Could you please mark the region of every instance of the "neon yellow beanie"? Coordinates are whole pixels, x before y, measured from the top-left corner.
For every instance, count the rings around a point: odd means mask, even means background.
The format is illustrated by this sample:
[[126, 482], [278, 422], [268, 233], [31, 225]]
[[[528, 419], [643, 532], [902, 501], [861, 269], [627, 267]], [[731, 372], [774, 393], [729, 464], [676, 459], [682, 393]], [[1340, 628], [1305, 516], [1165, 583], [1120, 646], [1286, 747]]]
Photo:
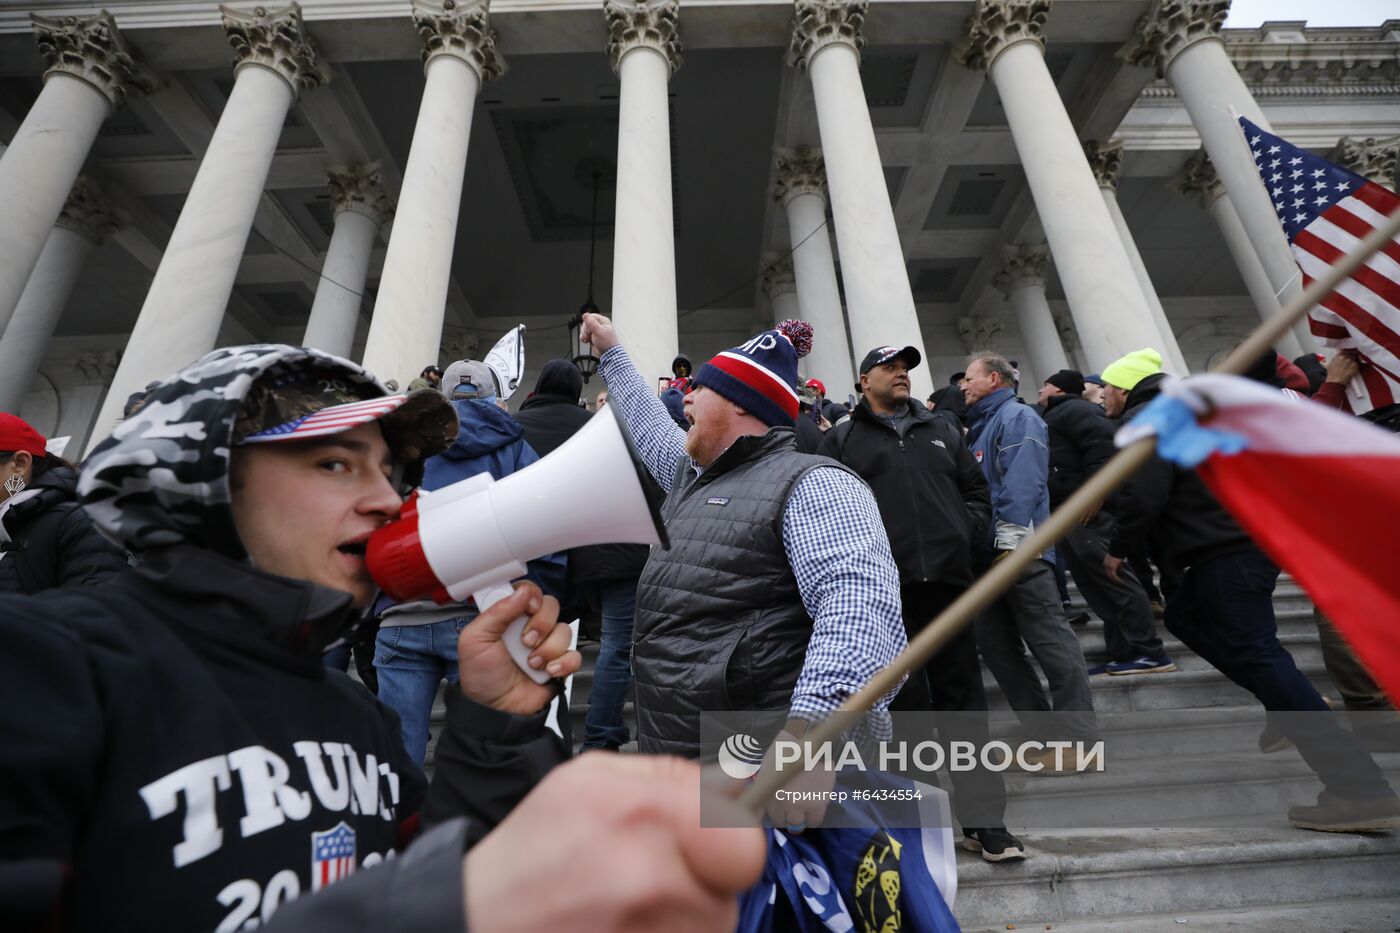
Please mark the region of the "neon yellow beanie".
[[1107, 366], [1101, 373], [1101, 377], [1105, 383], [1126, 391], [1132, 390], [1142, 379], [1160, 372], [1162, 367], [1162, 356], [1156, 349], [1145, 348], [1127, 354]]

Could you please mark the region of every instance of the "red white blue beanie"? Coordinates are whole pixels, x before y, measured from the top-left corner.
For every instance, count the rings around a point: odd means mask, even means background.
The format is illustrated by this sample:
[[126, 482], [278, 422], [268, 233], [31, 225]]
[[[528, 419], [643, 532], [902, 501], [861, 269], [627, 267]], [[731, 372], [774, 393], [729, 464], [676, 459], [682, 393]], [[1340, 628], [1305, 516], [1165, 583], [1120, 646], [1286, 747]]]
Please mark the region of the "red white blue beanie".
[[812, 345], [812, 326], [806, 322], [789, 319], [781, 322], [774, 329], [762, 332], [741, 345], [719, 353], [700, 367], [692, 379], [694, 383], [715, 391], [770, 426], [793, 426], [799, 410], [799, 397], [797, 391], [797, 360], [809, 352]]

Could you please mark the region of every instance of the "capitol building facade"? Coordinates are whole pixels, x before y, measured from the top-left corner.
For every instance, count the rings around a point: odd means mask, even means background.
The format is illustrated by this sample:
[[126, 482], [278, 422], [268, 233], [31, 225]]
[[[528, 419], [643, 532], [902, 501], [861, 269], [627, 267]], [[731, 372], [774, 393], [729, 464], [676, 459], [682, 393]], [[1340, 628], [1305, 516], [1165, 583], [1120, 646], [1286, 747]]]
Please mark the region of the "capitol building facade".
[[[528, 387], [545, 359], [578, 353], [569, 323], [588, 298], [613, 318], [645, 374], [662, 378], [679, 351], [697, 362], [786, 316], [810, 320], [817, 338], [804, 369], [844, 399], [860, 356], [878, 344], [914, 344], [925, 353], [913, 389], [926, 397], [975, 349], [995, 348], [1015, 359], [1030, 386], [1064, 366], [1092, 372], [1123, 352], [1153, 345], [1174, 373], [1204, 370], [1300, 290], [1299, 273], [1238, 123], [1239, 116], [1393, 189], [1400, 129], [1400, 21], [1335, 29], [1287, 21], [1227, 30], [1228, 0], [416, 0], [310, 0], [282, 8], [179, 0], [113, 0], [105, 9], [57, 0], [0, 7], [0, 403], [50, 436], [71, 436], [70, 457], [115, 425], [127, 395], [219, 345], [266, 341], [305, 344], [350, 357], [404, 386], [427, 364], [483, 355], [504, 332], [524, 323]], [[1301, 327], [1277, 349], [1291, 358], [1317, 345]]]

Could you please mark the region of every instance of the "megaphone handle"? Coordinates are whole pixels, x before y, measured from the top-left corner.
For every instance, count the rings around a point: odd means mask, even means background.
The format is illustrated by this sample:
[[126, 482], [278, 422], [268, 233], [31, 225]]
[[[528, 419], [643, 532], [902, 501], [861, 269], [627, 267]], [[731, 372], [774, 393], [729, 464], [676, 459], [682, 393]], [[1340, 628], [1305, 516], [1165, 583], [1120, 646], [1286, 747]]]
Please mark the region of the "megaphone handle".
[[[522, 672], [539, 684], [546, 684], [551, 678], [547, 672], [529, 667], [528, 660], [532, 650], [522, 641], [523, 632], [528, 616], [522, 615], [511, 622], [502, 639], [508, 652]], [[489, 585], [481, 590], [474, 591], [472, 595], [479, 611], [483, 611], [513, 593], [514, 589], [508, 581]]]

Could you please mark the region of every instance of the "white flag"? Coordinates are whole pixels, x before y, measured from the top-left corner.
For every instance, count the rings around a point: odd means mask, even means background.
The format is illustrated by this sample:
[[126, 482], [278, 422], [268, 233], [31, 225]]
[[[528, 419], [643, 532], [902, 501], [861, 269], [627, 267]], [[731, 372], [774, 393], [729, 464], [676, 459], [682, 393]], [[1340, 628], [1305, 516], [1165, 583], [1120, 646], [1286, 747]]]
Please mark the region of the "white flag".
[[525, 365], [525, 355], [523, 337], [525, 325], [521, 324], [504, 335], [487, 354], [484, 361], [497, 377], [499, 398], [509, 399], [518, 388], [523, 377]]

